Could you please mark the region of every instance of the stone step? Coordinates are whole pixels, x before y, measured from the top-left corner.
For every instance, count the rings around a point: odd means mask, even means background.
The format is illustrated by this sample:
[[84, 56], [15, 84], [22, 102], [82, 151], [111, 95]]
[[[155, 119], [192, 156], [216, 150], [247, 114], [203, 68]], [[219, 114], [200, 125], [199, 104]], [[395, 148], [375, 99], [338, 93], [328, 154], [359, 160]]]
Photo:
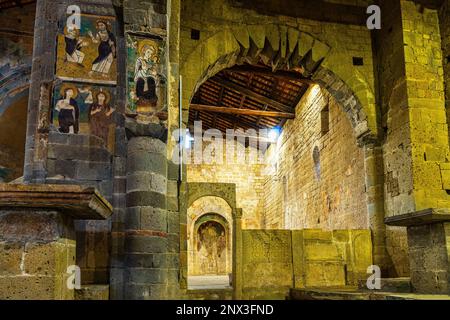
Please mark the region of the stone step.
[[334, 288], [312, 289], [291, 289], [290, 294], [290, 299], [293, 300], [370, 300], [370, 293], [368, 292], [357, 291], [357, 287], [345, 287], [341, 288]]
[[80, 289], [76, 289], [75, 292], [75, 300], [109, 300], [109, 285], [83, 285]]
[[187, 298], [191, 300], [232, 300], [233, 296], [233, 289], [204, 289], [200, 290], [188, 290], [187, 293]]
[[396, 293], [411, 293], [412, 291], [410, 280], [410, 278], [406, 277], [400, 278], [381, 278], [381, 289], [377, 290], [369, 290], [367, 287], [367, 280], [360, 280], [358, 284], [358, 288], [363, 291], [387, 292]]
[[290, 294], [290, 299], [293, 300], [450, 300], [450, 295], [428, 295], [408, 293], [395, 293], [376, 291], [377, 292], [369, 291], [361, 291], [354, 287], [347, 287], [345, 288], [338, 288], [308, 289], [291, 289]]

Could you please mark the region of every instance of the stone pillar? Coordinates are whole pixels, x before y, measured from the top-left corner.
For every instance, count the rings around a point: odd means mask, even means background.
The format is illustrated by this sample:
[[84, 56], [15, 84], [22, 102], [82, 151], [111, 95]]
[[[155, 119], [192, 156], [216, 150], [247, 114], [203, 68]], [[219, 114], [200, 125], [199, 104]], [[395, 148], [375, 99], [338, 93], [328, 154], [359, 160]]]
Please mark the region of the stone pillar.
[[384, 193], [383, 156], [382, 149], [377, 143], [368, 143], [364, 145], [365, 180], [367, 199], [367, 206], [369, 226], [372, 233], [373, 257], [373, 263], [381, 268], [383, 277], [388, 277], [390, 266], [386, 245], [386, 227], [384, 223], [385, 214], [384, 207]]
[[188, 188], [188, 183], [182, 182], [180, 185], [179, 198], [179, 202], [180, 210], [179, 208], [180, 216], [180, 254], [179, 258], [180, 266], [180, 290], [188, 290], [188, 248], [187, 246], [188, 242], [187, 237], [188, 233], [187, 226], [187, 222]]
[[403, 226], [407, 228], [407, 232], [409, 252], [411, 284], [415, 292], [421, 294], [450, 294], [450, 209], [429, 209], [404, 215], [386, 218], [386, 224], [396, 226]]
[[232, 249], [233, 253], [233, 287], [234, 291], [233, 295], [233, 299], [238, 300], [242, 299], [242, 290], [243, 286], [242, 279], [243, 269], [242, 264], [243, 258], [242, 245], [243, 247], [242, 238], [242, 208], [237, 208], [234, 215], [233, 220], [233, 244], [234, 248]]
[[74, 220], [91, 219], [106, 219], [112, 212], [112, 207], [93, 189], [84, 189], [78, 186], [67, 186], [35, 185], [31, 186], [2, 184], [0, 188], [0, 300], [6, 299], [33, 300], [37, 299], [52, 300], [74, 300], [74, 287], [69, 287], [68, 282], [72, 283], [72, 275], [76, 275], [76, 246]]
[[166, 129], [158, 125], [145, 125], [129, 120], [126, 125], [128, 138], [127, 167], [127, 190], [126, 201], [127, 205], [125, 221], [125, 243], [124, 252], [125, 256], [124, 293], [124, 298], [133, 300], [148, 299], [167, 299], [170, 294], [170, 287], [178, 284], [178, 270], [174, 264], [173, 257], [179, 246], [179, 238], [171, 236], [168, 232], [167, 187], [167, 160]]
[[57, 19], [65, 14], [67, 0], [56, 1], [52, 0], [38, 0], [36, 4], [36, 9], [34, 33], [34, 42], [32, 64], [28, 110], [24, 172], [24, 182], [44, 183], [46, 176], [46, 142], [48, 139], [48, 124], [50, 101], [50, 92], [51, 84], [54, 79], [54, 73], [56, 57], [56, 43], [58, 27]]

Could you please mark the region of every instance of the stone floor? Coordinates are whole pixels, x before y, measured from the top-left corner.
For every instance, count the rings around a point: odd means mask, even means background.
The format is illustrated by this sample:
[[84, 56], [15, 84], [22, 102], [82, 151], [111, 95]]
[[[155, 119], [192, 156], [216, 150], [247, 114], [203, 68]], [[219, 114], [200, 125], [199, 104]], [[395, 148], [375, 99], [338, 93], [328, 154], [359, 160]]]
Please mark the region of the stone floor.
[[291, 289], [290, 296], [291, 300], [450, 300], [450, 295], [431, 295], [407, 293], [398, 293], [374, 291], [371, 292], [358, 290], [356, 287], [346, 287], [342, 288], [333, 288], [311, 289]]
[[214, 275], [212, 276], [192, 276], [188, 277], [188, 289], [191, 290], [217, 289], [229, 289], [230, 287], [229, 280], [229, 276], [220, 276]]

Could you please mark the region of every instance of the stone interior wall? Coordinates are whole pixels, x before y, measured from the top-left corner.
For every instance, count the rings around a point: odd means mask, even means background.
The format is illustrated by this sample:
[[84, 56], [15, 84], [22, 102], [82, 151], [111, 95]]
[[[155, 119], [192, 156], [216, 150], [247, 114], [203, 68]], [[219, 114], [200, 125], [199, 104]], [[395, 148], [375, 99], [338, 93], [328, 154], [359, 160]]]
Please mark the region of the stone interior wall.
[[291, 288], [334, 287], [348, 285], [357, 285], [358, 281], [367, 278], [366, 269], [372, 264], [371, 235], [369, 230], [352, 230], [326, 231], [309, 229], [311, 230], [243, 230], [242, 267], [242, 299], [283, 299]]
[[[402, 183], [405, 187], [413, 185], [409, 172], [410, 164], [407, 160], [407, 151], [396, 149], [403, 146], [392, 134], [401, 131], [394, 128], [390, 123], [405, 125], [405, 120], [397, 120], [392, 118], [397, 114], [391, 111], [400, 107], [406, 99], [406, 94], [402, 78], [405, 62], [402, 47], [398, 43], [403, 43], [402, 26], [399, 3], [395, 1], [384, 1], [381, 10], [387, 14], [384, 20], [385, 26], [375, 34], [375, 44], [378, 49], [376, 58], [378, 74], [378, 91], [383, 133], [387, 135], [383, 148], [385, 183], [384, 192], [386, 200], [400, 195], [399, 182], [399, 177], [402, 176]], [[386, 234], [386, 245], [394, 267], [394, 273], [400, 276], [407, 276], [409, 272], [409, 265], [406, 232], [403, 228], [387, 227]], [[393, 172], [392, 166], [403, 168], [404, 172]], [[385, 206], [387, 215], [394, 210], [390, 205]], [[409, 137], [403, 137], [404, 141], [408, 143]]]
[[74, 300], [74, 290], [70, 290], [67, 286], [69, 275], [66, 268], [75, 264], [75, 235], [71, 229], [66, 226], [71, 224], [72, 220], [58, 212], [35, 210], [32, 215], [28, 210], [7, 210], [0, 210], [0, 299], [15, 300]]
[[[225, 153], [223, 163], [195, 164], [194, 159], [187, 166], [188, 182], [215, 182], [236, 184], [237, 206], [243, 208], [243, 229], [271, 228], [276, 229], [302, 229], [309, 228], [338, 229], [361, 229], [368, 228], [365, 186], [364, 157], [362, 148], [358, 147], [352, 128], [345, 112], [320, 86], [313, 86], [305, 95], [296, 110], [296, 119], [288, 120], [277, 143], [270, 146], [259, 163], [249, 161], [249, 153], [255, 150], [247, 147], [244, 155], [232, 158], [240, 161], [228, 163]], [[327, 105], [329, 109], [329, 131], [323, 135], [321, 125], [322, 121], [321, 112]], [[318, 167], [314, 162], [313, 151], [317, 146], [320, 156], [320, 178], [318, 178]], [[220, 148], [210, 148], [211, 144], [205, 143], [203, 152], [220, 152]], [[237, 152], [244, 151], [241, 145]], [[218, 161], [222, 158], [214, 158]]]
[[[264, 43], [265, 39], [276, 43], [277, 33], [285, 31], [289, 27], [309, 34], [331, 47], [330, 51], [322, 65], [331, 70], [351, 87], [359, 98], [367, 118], [368, 126], [373, 132], [377, 132], [375, 104], [373, 62], [370, 32], [365, 25], [350, 25], [322, 22], [301, 18], [296, 18], [283, 15], [265, 15], [246, 8], [231, 6], [229, 0], [211, 1], [188, 0], [183, 2], [181, 7], [180, 56], [180, 69], [183, 80], [183, 124], [187, 123], [189, 103], [194, 94], [195, 87], [205, 74], [212, 75], [218, 68], [207, 70], [220, 58], [240, 50], [238, 39], [244, 43], [250, 38], [259, 43]], [[353, 57], [363, 58], [364, 65], [360, 66], [353, 66]], [[200, 30], [200, 40], [191, 39], [191, 30]], [[170, 119], [179, 113], [174, 107]], [[307, 44], [303, 41], [302, 45], [306, 48]]]
[[[46, 181], [51, 184], [79, 184], [94, 187], [110, 202], [112, 202], [113, 184], [112, 175], [113, 157], [104, 145], [102, 140], [96, 136], [84, 135], [69, 135], [51, 131], [49, 138], [51, 142], [48, 149], [47, 171], [48, 177]], [[109, 282], [110, 250], [110, 239], [111, 221], [75, 221], [77, 241], [77, 264], [82, 270], [82, 284], [105, 284]]]
[[[446, 118], [442, 52], [441, 40], [437, 10], [422, 9], [411, 1], [401, 1], [401, 7], [402, 13], [406, 79], [409, 112], [412, 160], [413, 164], [412, 177], [414, 184], [414, 202], [416, 211], [431, 208], [446, 208], [450, 206], [450, 195], [446, 190], [447, 182], [442, 180], [441, 171], [448, 166], [450, 159], [447, 122]], [[399, 209], [397, 213], [403, 212]]]
[[[318, 86], [311, 86], [296, 108], [296, 118], [287, 121], [276, 144], [271, 146], [266, 154], [271, 173], [264, 182], [265, 198], [265, 227], [270, 228], [300, 229], [317, 228], [329, 230], [338, 229], [363, 229], [368, 228], [365, 186], [364, 157], [362, 148], [358, 147], [354, 133], [346, 114], [329, 94]], [[328, 107], [329, 121], [325, 120], [329, 128], [329, 132], [322, 132], [322, 111]]]
[[2, 23], [0, 30], [0, 181], [8, 182], [22, 176], [23, 172], [27, 112], [29, 80], [29, 76], [31, 69], [31, 58], [33, 47], [33, 33], [35, 13], [35, 4], [26, 5], [21, 8], [14, 8], [0, 11], [0, 19]]
[[[116, 211], [120, 210], [123, 205], [115, 199], [114, 195], [118, 190], [123, 197], [125, 190], [119, 189], [122, 175], [117, 173], [124, 165], [123, 156], [126, 145], [122, 113], [124, 109], [123, 96], [123, 81], [120, 75], [125, 68], [125, 56], [123, 48], [123, 34], [115, 34], [118, 53], [116, 62], [117, 66], [117, 85], [109, 88], [115, 102], [114, 108], [115, 112], [112, 117], [113, 124], [110, 129], [109, 143], [105, 143], [102, 139], [91, 134], [67, 134], [59, 133], [54, 124], [50, 124], [47, 145], [39, 151], [46, 157], [45, 166], [45, 183], [54, 184], [77, 184], [85, 186], [95, 187], [109, 202], [113, 204]], [[82, 271], [82, 284], [108, 284], [110, 276], [111, 233], [112, 221], [111, 219], [104, 221], [75, 221], [77, 244], [77, 263]], [[102, 0], [94, 4], [80, 0], [73, 4], [79, 5], [83, 14], [87, 14], [99, 16], [117, 16], [111, 0]], [[53, 28], [58, 28], [56, 22]], [[59, 11], [64, 14], [64, 10]], [[65, 7], [61, 5], [60, 9]]]
[[191, 163], [186, 166], [187, 170], [187, 179], [188, 183], [195, 182], [218, 183], [231, 183], [236, 185], [236, 206], [243, 209], [243, 229], [257, 229], [262, 227], [262, 221], [264, 213], [264, 186], [266, 166], [262, 163], [258, 163], [255, 161], [249, 161], [245, 160], [251, 152], [255, 152], [255, 148], [250, 147], [245, 148], [241, 145], [236, 144], [233, 161], [226, 161], [225, 140], [216, 140], [223, 145], [223, 149], [215, 148], [216, 143], [212, 144], [207, 142], [203, 142], [203, 153], [205, 156], [217, 153], [222, 152], [223, 156], [222, 160], [218, 157], [212, 156], [211, 159], [218, 159], [210, 164], [196, 164], [194, 159], [195, 153], [195, 141], [191, 149], [192, 158]]
[[[446, 104], [447, 124], [450, 123], [450, 64], [450, 1], [446, 0], [443, 4], [439, 12], [439, 22], [441, 38], [442, 52], [443, 65], [444, 73], [445, 97]], [[449, 143], [450, 141], [450, 126], [448, 126], [449, 136]]]

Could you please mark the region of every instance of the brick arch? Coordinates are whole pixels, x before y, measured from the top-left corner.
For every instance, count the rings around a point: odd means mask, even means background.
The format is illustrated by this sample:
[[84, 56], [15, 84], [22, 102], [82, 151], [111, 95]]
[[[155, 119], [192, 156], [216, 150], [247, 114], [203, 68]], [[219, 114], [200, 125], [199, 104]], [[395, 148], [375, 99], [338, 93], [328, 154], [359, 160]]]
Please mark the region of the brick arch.
[[[251, 64], [261, 60], [275, 71], [281, 68], [290, 69], [301, 66], [305, 76], [309, 77], [329, 92], [343, 108], [352, 125], [356, 136], [360, 145], [376, 140], [377, 134], [377, 124], [374, 93], [365, 79], [365, 75], [355, 68], [350, 72], [341, 66], [342, 52], [305, 32], [289, 26], [273, 24], [265, 25], [246, 25], [223, 30], [204, 40], [182, 61], [181, 72], [183, 79], [183, 105], [187, 107], [198, 88], [208, 79], [224, 69], [247, 62]], [[186, 123], [189, 119], [183, 119]]]

